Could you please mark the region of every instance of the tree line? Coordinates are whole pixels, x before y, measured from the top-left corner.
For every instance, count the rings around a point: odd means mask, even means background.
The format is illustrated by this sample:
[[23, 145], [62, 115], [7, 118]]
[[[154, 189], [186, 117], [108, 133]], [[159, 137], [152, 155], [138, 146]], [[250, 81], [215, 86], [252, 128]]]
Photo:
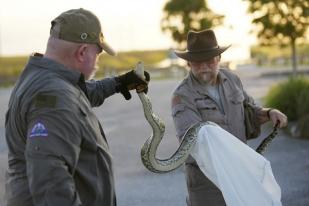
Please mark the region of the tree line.
[[[297, 74], [297, 51], [296, 46], [305, 42], [308, 34], [309, 16], [309, 0], [242, 0], [248, 3], [248, 9], [247, 11], [253, 18], [252, 22], [257, 33], [258, 41], [259, 45], [264, 46], [270, 46], [275, 45], [283, 47], [289, 46], [291, 53], [291, 60], [293, 67], [293, 74]], [[189, 30], [200, 30], [209, 28], [213, 28], [222, 24], [224, 19], [224, 15], [217, 14], [210, 9], [207, 3], [207, 0], [168, 0], [163, 9], [164, 13], [161, 23], [161, 28], [163, 32], [168, 32], [181, 50], [185, 47], [186, 36]]]

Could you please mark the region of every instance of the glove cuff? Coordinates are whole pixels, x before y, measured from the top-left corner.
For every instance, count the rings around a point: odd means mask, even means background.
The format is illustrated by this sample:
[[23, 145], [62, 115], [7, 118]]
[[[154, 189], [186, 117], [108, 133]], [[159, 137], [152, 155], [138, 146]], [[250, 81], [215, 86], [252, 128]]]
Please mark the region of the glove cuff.
[[115, 84], [115, 89], [116, 93], [119, 93], [121, 90], [122, 85], [120, 80], [119, 77], [115, 77], [116, 85]]
[[116, 84], [115, 89], [116, 93], [120, 93], [119, 92], [123, 95], [126, 100], [127, 100], [131, 99], [131, 95], [127, 87], [124, 85], [119, 77], [115, 77]]

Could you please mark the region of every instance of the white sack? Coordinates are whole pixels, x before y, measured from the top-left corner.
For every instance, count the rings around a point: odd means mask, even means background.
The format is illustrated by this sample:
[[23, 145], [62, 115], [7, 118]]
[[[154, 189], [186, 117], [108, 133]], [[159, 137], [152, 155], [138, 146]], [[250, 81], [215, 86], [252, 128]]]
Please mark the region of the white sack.
[[228, 206], [281, 206], [281, 190], [274, 177], [272, 171], [269, 161], [231, 134], [224, 130], [220, 127], [215, 125], [205, 125], [199, 130], [197, 142], [191, 153], [202, 171], [222, 192], [227, 205]]

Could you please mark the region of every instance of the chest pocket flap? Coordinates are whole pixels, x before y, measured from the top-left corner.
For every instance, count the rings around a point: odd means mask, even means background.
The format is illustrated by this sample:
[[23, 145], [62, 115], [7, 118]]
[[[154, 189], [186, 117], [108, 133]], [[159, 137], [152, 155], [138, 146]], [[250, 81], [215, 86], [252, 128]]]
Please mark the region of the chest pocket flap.
[[243, 102], [244, 100], [244, 96], [242, 92], [238, 91], [233, 93], [229, 96], [230, 101], [235, 104], [239, 104]]
[[208, 98], [207, 99], [197, 100], [196, 101], [196, 105], [197, 109], [202, 110], [216, 110], [218, 109], [216, 104], [212, 99]]

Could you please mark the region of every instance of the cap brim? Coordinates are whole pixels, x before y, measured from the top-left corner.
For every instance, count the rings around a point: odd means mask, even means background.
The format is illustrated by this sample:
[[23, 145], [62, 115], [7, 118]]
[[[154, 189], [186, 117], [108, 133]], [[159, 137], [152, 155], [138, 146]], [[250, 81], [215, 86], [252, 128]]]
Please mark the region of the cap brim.
[[115, 49], [113, 49], [104, 41], [103, 41], [99, 43], [100, 47], [107, 53], [112, 56], [116, 56], [118, 54], [113, 50]]
[[185, 51], [175, 51], [175, 54], [179, 57], [188, 61], [205, 61], [210, 59], [221, 54], [222, 53], [232, 45], [228, 45], [230, 46], [221, 47], [208, 51], [195, 52]]

